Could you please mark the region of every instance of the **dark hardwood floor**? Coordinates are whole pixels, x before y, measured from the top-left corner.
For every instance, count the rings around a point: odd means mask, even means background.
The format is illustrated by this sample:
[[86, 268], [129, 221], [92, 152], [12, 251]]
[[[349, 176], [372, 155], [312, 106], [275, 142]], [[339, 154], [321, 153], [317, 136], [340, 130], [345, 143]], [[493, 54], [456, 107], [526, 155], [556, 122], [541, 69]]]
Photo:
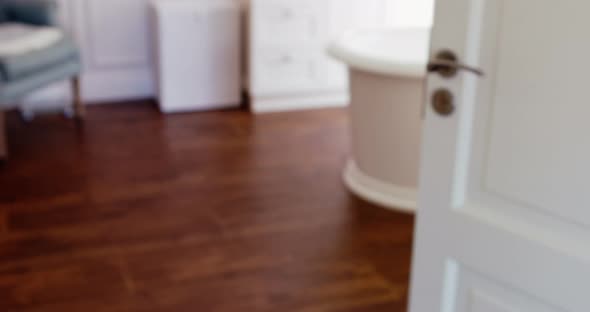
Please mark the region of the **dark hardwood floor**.
[[254, 117], [244, 111], [232, 111], [161, 116], [152, 104], [139, 102], [90, 107], [84, 129], [77, 133], [74, 122], [57, 116], [41, 117], [26, 125], [14, 114], [7, 116], [10, 160], [0, 170], [0, 311], [70, 312], [167, 311], [274, 311], [328, 312], [335, 311], [406, 311], [413, 218], [378, 208], [350, 196], [342, 185], [340, 175], [348, 153], [347, 117], [344, 110], [338, 109], [272, 114]]

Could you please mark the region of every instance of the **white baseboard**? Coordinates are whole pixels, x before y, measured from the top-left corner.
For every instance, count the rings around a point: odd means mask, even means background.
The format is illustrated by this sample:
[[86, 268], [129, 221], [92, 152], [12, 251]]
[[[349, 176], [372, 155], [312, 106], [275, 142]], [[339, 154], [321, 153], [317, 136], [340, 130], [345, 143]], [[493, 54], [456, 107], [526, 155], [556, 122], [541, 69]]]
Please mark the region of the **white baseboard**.
[[85, 104], [90, 104], [118, 101], [148, 98], [153, 98], [155, 95], [155, 83], [153, 79], [153, 75], [151, 71], [143, 69], [135, 70], [120, 70], [120, 72], [115, 70], [102, 72], [84, 73], [82, 77], [82, 94]]
[[344, 182], [351, 192], [364, 199], [370, 202], [398, 212], [415, 213], [417, 206], [417, 189], [406, 188], [390, 184], [371, 177], [362, 172], [353, 160], [350, 160], [345, 169], [343, 175]]
[[263, 113], [311, 109], [335, 107], [344, 107], [348, 105], [349, 101], [349, 95], [345, 92], [337, 92], [333, 93], [329, 93], [297, 95], [261, 97], [251, 97], [251, 110], [255, 113]]

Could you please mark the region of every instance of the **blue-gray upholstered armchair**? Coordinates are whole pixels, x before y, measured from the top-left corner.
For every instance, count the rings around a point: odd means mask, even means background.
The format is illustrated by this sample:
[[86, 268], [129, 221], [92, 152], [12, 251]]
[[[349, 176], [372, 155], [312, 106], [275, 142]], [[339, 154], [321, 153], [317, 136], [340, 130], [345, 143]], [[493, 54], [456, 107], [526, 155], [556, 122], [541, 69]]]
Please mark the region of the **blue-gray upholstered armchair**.
[[[0, 55], [0, 160], [6, 156], [6, 149], [4, 117], [3, 109], [9, 108], [29, 93], [57, 81], [71, 79], [72, 83], [74, 114], [80, 121], [84, 114], [84, 108], [81, 100], [78, 76], [81, 70], [81, 64], [78, 50], [73, 41], [66, 35], [61, 32], [62, 36], [57, 40], [46, 46], [28, 50], [23, 53], [14, 55]], [[0, 0], [0, 29], [9, 25], [26, 25], [41, 26], [49, 26], [56, 27], [55, 14], [57, 5], [51, 0]]]

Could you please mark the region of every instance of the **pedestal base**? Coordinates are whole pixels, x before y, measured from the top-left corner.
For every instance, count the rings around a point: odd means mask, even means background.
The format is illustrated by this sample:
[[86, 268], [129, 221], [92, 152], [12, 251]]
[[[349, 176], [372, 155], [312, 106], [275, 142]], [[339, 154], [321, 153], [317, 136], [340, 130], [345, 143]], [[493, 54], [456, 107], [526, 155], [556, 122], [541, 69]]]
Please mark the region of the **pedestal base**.
[[370, 202], [398, 212], [413, 213], [416, 211], [417, 203], [417, 189], [407, 188], [398, 186], [370, 177], [360, 170], [354, 160], [350, 160], [344, 171], [343, 176], [344, 181], [349, 190], [356, 195]]

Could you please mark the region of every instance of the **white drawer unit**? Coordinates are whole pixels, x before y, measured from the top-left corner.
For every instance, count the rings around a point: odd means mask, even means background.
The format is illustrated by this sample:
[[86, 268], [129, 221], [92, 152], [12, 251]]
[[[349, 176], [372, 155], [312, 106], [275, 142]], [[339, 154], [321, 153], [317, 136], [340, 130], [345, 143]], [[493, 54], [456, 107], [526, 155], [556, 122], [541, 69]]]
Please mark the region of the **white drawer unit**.
[[158, 94], [161, 110], [167, 112], [192, 111], [235, 106], [239, 106], [241, 101], [240, 34], [240, 8], [238, 2], [231, 0], [158, 0], [153, 2], [156, 39], [156, 74], [158, 82]]
[[250, 0], [249, 91], [251, 102], [251, 107], [254, 112], [276, 111], [293, 109], [344, 105], [348, 102], [347, 89], [347, 73], [344, 67], [327, 57], [325, 50], [333, 29], [331, 23], [332, 19], [331, 0]]
[[388, 10], [396, 0], [249, 0], [249, 63], [248, 78], [251, 107], [254, 112], [261, 112], [346, 105], [348, 101], [348, 71], [343, 65], [327, 56], [326, 51], [329, 42], [341, 34], [355, 28], [380, 27], [387, 25]]

